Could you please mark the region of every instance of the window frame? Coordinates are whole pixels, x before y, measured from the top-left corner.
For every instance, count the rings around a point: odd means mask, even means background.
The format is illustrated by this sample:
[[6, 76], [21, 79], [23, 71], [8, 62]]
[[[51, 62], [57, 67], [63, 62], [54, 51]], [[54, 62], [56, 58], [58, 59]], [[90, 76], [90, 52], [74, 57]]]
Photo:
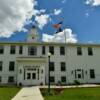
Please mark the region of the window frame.
[[19, 54], [23, 54], [23, 46], [19, 46]]
[[[15, 81], [15, 80], [14, 76], [9, 76], [8, 79], [8, 83], [14, 83]], [[11, 79], [10, 80], [10, 78], [11, 78]]]
[[54, 46], [49, 46], [49, 51], [53, 56], [54, 54]]
[[0, 76], [0, 84], [2, 81], [2, 76]]
[[2, 71], [3, 67], [3, 61], [0, 61], [0, 71]]
[[0, 45], [0, 54], [4, 54], [4, 46], [2, 45]]
[[54, 76], [50, 76], [50, 83], [54, 83], [55, 81], [55, 77]]
[[95, 70], [94, 69], [90, 69], [90, 77], [91, 79], [95, 79], [96, 75], [95, 74]]
[[65, 55], [65, 47], [64, 46], [60, 46], [60, 55]]
[[77, 49], [77, 55], [80, 56], [82, 55], [82, 47], [78, 46]]
[[59, 63], [61, 64], [61, 72], [67, 71], [66, 70], [66, 63], [64, 62]]
[[88, 54], [89, 56], [93, 56], [93, 48], [92, 47], [88, 47]]
[[49, 71], [52, 72], [50, 71], [55, 71], [55, 63], [53, 62], [48, 62], [50, 63], [49, 66]]
[[45, 55], [46, 53], [46, 49], [45, 51], [46, 47], [44, 46], [42, 46], [42, 55]]
[[28, 55], [32, 56], [36, 56], [37, 54], [37, 46], [28, 46]]
[[10, 48], [10, 54], [15, 54], [16, 52], [16, 46], [15, 45], [11, 45]]
[[15, 71], [15, 62], [14, 61], [10, 61], [9, 64], [9, 71]]
[[[66, 83], [66, 76], [61, 76], [61, 81], [62, 83]], [[65, 78], [65, 80], [62, 79]]]

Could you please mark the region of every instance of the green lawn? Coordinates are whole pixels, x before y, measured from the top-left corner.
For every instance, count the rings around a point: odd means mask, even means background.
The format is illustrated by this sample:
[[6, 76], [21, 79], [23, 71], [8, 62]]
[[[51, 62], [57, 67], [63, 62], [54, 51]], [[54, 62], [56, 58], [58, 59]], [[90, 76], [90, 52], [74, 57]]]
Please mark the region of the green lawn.
[[[44, 96], [45, 100], [100, 100], [100, 87], [95, 87], [97, 88], [76, 88], [64, 89], [62, 93], [58, 94], [54, 95], [56, 94], [49, 96], [48, 96], [45, 94]], [[46, 92], [48, 91], [46, 90], [45, 90]], [[53, 92], [55, 91], [53, 90], [52, 90]], [[43, 89], [42, 92], [44, 91]]]
[[0, 100], [12, 100], [10, 99], [16, 95], [16, 94], [20, 89], [21, 88], [15, 87], [0, 87]]

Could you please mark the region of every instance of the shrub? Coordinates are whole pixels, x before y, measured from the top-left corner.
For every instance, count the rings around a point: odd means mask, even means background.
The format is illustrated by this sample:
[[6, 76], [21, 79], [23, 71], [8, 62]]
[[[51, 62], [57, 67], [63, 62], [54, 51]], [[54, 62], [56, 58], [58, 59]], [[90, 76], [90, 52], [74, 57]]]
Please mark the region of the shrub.
[[40, 85], [43, 86], [43, 83], [41, 81]]
[[60, 87], [58, 88], [53, 89], [55, 90], [55, 94], [58, 94], [63, 92], [64, 88]]
[[60, 86], [62, 85], [61, 81], [57, 81], [59, 82], [55, 85]]
[[76, 85], [80, 85], [80, 82], [78, 80], [74, 80], [74, 84]]

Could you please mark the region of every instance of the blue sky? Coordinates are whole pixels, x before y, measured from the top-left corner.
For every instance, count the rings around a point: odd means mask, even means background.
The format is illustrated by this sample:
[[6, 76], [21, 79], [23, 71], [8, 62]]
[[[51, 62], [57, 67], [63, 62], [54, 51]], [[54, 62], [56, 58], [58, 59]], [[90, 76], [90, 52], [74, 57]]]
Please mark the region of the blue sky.
[[[63, 29], [68, 28], [70, 28], [77, 37], [78, 42], [81, 43], [89, 43], [91, 42], [96, 43], [100, 43], [100, 19], [99, 21], [100, 15], [100, 6], [93, 6], [90, 4], [87, 5], [85, 2], [87, 0], [38, 0], [38, 3], [36, 7], [35, 8], [39, 10], [39, 9], [43, 9], [47, 10], [44, 12], [49, 15], [50, 15], [51, 21], [50, 21], [41, 29], [38, 28], [38, 31], [41, 37], [43, 33], [45, 33], [53, 35], [55, 31], [55, 29], [51, 26], [56, 23], [57, 23], [62, 19], [63, 19], [63, 23], [62, 27]], [[19, 41], [24, 41], [28, 33], [26, 32], [16, 32], [9, 38], [2, 38], [1, 36], [0, 40]], [[54, 9], [61, 9], [61, 13], [57, 15], [52, 15]], [[30, 27], [30, 25], [25, 26], [29, 29]], [[34, 22], [34, 17], [32, 19]]]

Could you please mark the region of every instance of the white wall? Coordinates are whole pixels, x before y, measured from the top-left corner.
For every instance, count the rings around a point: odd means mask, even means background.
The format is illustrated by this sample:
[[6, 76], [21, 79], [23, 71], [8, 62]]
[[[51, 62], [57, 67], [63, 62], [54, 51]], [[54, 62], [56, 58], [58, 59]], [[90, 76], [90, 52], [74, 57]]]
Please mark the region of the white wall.
[[[60, 48], [61, 44], [59, 45], [52, 44], [53, 47], [54, 45], [55, 54], [51, 56], [50, 61], [56, 62], [55, 63], [55, 71], [53, 72], [51, 72], [51, 76], [54, 76], [55, 78], [55, 83], [57, 83], [60, 79], [61, 81], [61, 76], [66, 76], [66, 80], [68, 84], [73, 82], [75, 79], [74, 73], [72, 76], [71, 72], [76, 69], [84, 69], [84, 72], [87, 71], [87, 76], [85, 73], [84, 79], [79, 79], [80, 82], [85, 83], [100, 83], [100, 60], [99, 62], [100, 56], [100, 46], [93, 46], [93, 45], [91, 46], [93, 49], [93, 56], [88, 56], [88, 54], [87, 49], [88, 45], [78, 45], [82, 47], [82, 54], [81, 56], [77, 56], [77, 44], [75, 45], [66, 45], [66, 53], [63, 57], [63, 55], [60, 55]], [[4, 55], [0, 54], [0, 61], [1, 61], [5, 62], [3, 64], [3, 70], [4, 71], [0, 72], [0, 76], [2, 76], [2, 83], [7, 83], [8, 81], [8, 76], [13, 76], [15, 77], [15, 81], [17, 78], [17, 74], [18, 66], [16, 62], [16, 58], [19, 57], [29, 56], [28, 53], [28, 46], [30, 45], [24, 44], [23, 47], [23, 54], [21, 55], [19, 55], [19, 45], [16, 44], [16, 54], [12, 55], [10, 55], [10, 44], [5, 44]], [[42, 44], [38, 44], [37, 45], [37, 57], [42, 56], [46, 58], [45, 74], [46, 80], [46, 84], [48, 81], [48, 59], [47, 54], [49, 51], [49, 46], [47, 44], [43, 44], [44, 45], [46, 46], [46, 55], [42, 55]], [[9, 72], [9, 61], [15, 61], [16, 65], [15, 66], [15, 71], [13, 72]], [[61, 66], [60, 67], [60, 62], [66, 62], [66, 72], [61, 72], [60, 68]], [[89, 71], [90, 69], [94, 69], [95, 70], [95, 74], [96, 78], [94, 79], [90, 79], [90, 75]], [[62, 46], [64, 45], [63, 43]], [[90, 47], [90, 45], [88, 46]], [[16, 84], [16, 80], [15, 82]], [[36, 47], [36, 44], [35, 45]]]

